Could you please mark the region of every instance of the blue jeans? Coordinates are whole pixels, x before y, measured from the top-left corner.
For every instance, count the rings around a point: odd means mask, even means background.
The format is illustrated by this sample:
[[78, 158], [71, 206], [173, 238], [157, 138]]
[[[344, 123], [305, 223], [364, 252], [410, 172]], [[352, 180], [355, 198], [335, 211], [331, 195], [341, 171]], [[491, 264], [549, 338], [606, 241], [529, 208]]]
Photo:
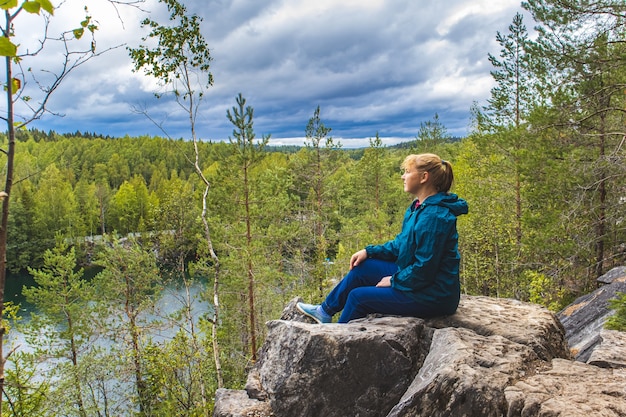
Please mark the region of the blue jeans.
[[393, 275], [398, 269], [397, 265], [392, 262], [369, 258], [351, 270], [346, 275], [329, 294], [322, 304], [322, 308], [331, 316], [342, 310], [338, 323], [346, 323], [353, 319], [362, 318], [372, 313], [377, 313], [391, 315], [418, 317], [428, 315], [433, 311], [426, 306], [422, 306], [405, 292], [388, 287], [375, 287], [382, 277]]

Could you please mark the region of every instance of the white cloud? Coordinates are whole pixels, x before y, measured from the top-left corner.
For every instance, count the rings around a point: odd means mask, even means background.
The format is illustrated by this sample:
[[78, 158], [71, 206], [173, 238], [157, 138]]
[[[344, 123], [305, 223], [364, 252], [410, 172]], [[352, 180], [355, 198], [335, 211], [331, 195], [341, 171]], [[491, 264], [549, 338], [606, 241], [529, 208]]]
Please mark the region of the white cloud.
[[447, 13], [443, 17], [440, 22], [436, 27], [437, 32], [442, 36], [447, 35], [451, 28], [462, 20], [473, 15], [483, 16], [492, 15], [498, 15], [511, 10], [511, 6], [518, 6], [520, 1], [503, 0], [499, 1], [487, 0], [475, 0], [467, 2], [454, 2]]
[[[233, 132], [224, 114], [235, 104], [235, 96], [241, 92], [255, 110], [255, 129], [259, 135], [271, 132], [274, 141], [298, 141], [316, 107], [321, 106], [323, 122], [333, 129], [333, 135], [351, 143], [365, 143], [378, 132], [390, 142], [415, 137], [421, 121], [430, 120], [436, 112], [451, 134], [465, 135], [471, 102], [486, 100], [492, 84], [486, 53], [498, 53], [495, 32], [506, 30], [515, 12], [520, 11], [517, 1], [449, 0], [445, 2], [363, 0], [266, 0], [185, 0], [188, 11], [203, 17], [203, 33], [211, 49], [215, 85], [209, 91], [199, 121], [200, 136], [211, 140], [225, 139]], [[114, 135], [136, 135], [155, 132], [150, 122], [130, 110], [134, 106], [143, 106], [162, 116], [174, 137], [186, 136], [185, 118], [170, 100], [155, 100], [150, 93], [158, 88], [156, 81], [131, 70], [132, 66], [125, 48], [118, 48], [84, 65], [61, 86], [50, 105], [67, 116], [59, 121], [47, 116], [35, 126], [46, 129], [51, 126], [61, 132], [79, 130], [92, 131], [95, 127], [111, 129], [100, 133]], [[102, 49], [121, 44], [138, 45], [144, 30], [140, 29], [140, 20], [147, 15], [137, 8], [113, 7], [109, 1], [90, 1], [89, 12], [98, 23], [97, 46]], [[52, 30], [71, 27], [84, 18], [83, 1], [66, 0], [53, 19]], [[58, 63], [58, 55], [47, 50], [45, 54], [32, 61], [44, 69], [53, 69]], [[159, 11], [151, 16], [165, 23], [169, 14], [156, 0], [149, 0], [141, 5], [145, 9]], [[36, 45], [35, 24], [29, 32], [17, 27], [25, 44]]]

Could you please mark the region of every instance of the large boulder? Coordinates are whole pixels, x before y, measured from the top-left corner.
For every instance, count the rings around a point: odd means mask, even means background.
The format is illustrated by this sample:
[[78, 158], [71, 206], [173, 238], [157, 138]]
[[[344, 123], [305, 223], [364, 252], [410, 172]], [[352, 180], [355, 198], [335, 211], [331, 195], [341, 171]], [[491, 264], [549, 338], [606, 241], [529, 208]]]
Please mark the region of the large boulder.
[[[345, 324], [312, 324], [296, 312], [294, 299], [279, 320], [268, 322], [268, 334], [258, 362], [250, 373], [245, 391], [218, 390], [215, 417], [267, 416], [288, 417], [340, 416], [344, 417], [393, 416], [558, 416], [619, 415], [626, 406], [626, 376], [623, 369], [602, 369], [582, 362], [568, 368], [566, 364], [573, 364], [561, 324], [553, 313], [539, 306], [512, 300], [481, 297], [463, 297], [457, 313], [448, 317], [426, 320], [412, 318], [372, 316]], [[590, 406], [577, 408], [573, 404], [585, 396], [584, 382], [596, 385], [590, 392], [599, 394], [597, 400], [586, 398]], [[602, 378], [611, 378], [610, 384], [602, 385]], [[566, 411], [562, 414], [554, 410], [559, 407]], [[595, 415], [587, 410], [600, 410]]]
[[540, 306], [511, 299], [483, 297], [477, 296], [469, 297], [462, 297], [456, 314], [449, 316], [427, 320], [428, 325], [436, 328], [455, 327], [462, 327], [484, 336], [500, 335], [506, 339], [530, 347], [542, 360], [549, 360], [556, 357], [569, 358], [568, 346], [564, 338], [564, 330], [561, 324], [549, 310]]
[[385, 318], [362, 320], [348, 325], [334, 324], [320, 325], [278, 320], [268, 323], [269, 328], [263, 355], [255, 370], [260, 376], [260, 384], [276, 416], [311, 416], [342, 417], [354, 415], [365, 416], [379, 416], [381, 412], [387, 412], [398, 402], [422, 365], [428, 346], [424, 343], [432, 338], [422, 320], [411, 318]]

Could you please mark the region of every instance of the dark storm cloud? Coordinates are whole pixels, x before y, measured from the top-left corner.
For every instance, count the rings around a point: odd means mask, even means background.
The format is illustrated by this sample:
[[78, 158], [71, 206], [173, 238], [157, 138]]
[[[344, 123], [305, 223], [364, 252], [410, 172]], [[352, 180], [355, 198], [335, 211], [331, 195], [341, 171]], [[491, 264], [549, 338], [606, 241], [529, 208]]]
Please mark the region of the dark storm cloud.
[[[212, 68], [215, 84], [209, 91], [198, 121], [200, 136], [205, 139], [224, 140], [232, 134], [232, 127], [226, 118], [226, 110], [234, 106], [236, 95], [241, 92], [255, 110], [255, 129], [257, 136], [270, 133], [275, 143], [303, 143], [304, 130], [316, 107], [320, 106], [323, 123], [333, 129], [331, 135], [347, 146], [365, 145], [377, 133], [391, 142], [415, 138], [421, 122], [431, 120], [436, 113], [452, 135], [466, 135], [470, 108], [473, 101], [485, 102], [491, 86], [487, 53], [497, 54], [496, 31], [505, 32], [515, 13], [520, 9], [516, 1], [479, 1], [451, 0], [444, 2], [420, 0], [368, 1], [294, 0], [272, 1], [234, 0], [187, 0], [189, 13], [196, 13], [204, 19], [202, 29], [213, 56]], [[171, 100], [152, 98], [156, 83], [131, 72], [130, 62], [123, 47], [82, 67], [57, 94], [51, 104], [63, 109], [66, 118], [45, 117], [37, 126], [62, 132], [79, 130], [114, 135], [162, 134], [145, 117], [132, 112], [130, 108], [145, 108], [174, 137], [189, 137], [186, 119]], [[124, 17], [124, 29], [120, 31], [118, 19], [103, 19], [101, 45], [120, 39], [131, 45], [137, 45], [141, 36], [138, 27], [140, 15], [128, 12]], [[165, 23], [167, 15], [162, 8], [157, 16]], [[144, 6], [156, 10], [154, 0]]]

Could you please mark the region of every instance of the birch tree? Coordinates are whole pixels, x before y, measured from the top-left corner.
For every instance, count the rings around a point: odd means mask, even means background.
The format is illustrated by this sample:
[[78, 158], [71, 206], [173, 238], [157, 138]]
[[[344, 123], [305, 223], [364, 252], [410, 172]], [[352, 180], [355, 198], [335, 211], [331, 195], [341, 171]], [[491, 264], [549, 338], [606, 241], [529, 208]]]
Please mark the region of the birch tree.
[[[143, 70], [145, 74], [157, 79], [164, 91], [155, 93], [157, 97], [162, 97], [166, 94], [173, 94], [177, 104], [187, 115], [194, 148], [194, 156], [187, 157], [204, 186], [201, 217], [204, 228], [204, 240], [208, 256], [207, 263], [213, 272], [213, 312], [210, 320], [212, 324], [211, 333], [215, 366], [219, 387], [223, 386], [219, 344], [217, 336], [219, 312], [220, 261], [214, 249], [208, 217], [207, 197], [212, 185], [205, 175], [201, 165], [196, 128], [198, 114], [206, 89], [214, 83], [210, 69], [211, 57], [207, 43], [200, 31], [201, 18], [196, 15], [188, 15], [185, 6], [176, 0], [159, 0], [159, 3], [165, 4], [170, 14], [170, 24], [162, 24], [149, 18], [143, 19], [142, 26], [150, 28], [150, 33], [142, 39], [145, 43], [136, 48], [129, 48], [129, 52], [134, 64], [134, 71]], [[157, 40], [157, 46], [151, 48], [147, 43], [151, 40]], [[166, 135], [167, 131], [163, 125], [155, 122]], [[153, 120], [147, 112], [142, 112]]]

